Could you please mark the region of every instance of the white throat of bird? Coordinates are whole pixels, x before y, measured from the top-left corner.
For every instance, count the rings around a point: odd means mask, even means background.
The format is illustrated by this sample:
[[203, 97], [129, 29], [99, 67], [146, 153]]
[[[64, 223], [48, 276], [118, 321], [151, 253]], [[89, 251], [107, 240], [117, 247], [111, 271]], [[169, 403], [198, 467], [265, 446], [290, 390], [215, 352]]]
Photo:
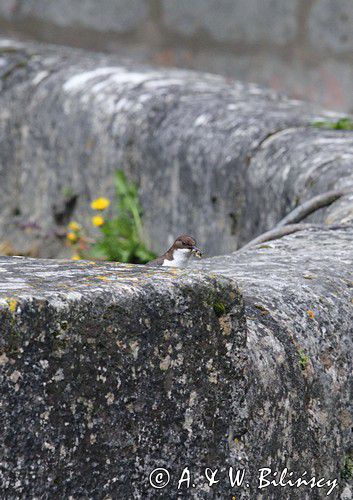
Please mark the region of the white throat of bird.
[[186, 267], [187, 265], [192, 252], [190, 249], [185, 248], [183, 249], [175, 249], [173, 252], [173, 260], [169, 260], [165, 259], [162, 265], [162, 266], [175, 267]]

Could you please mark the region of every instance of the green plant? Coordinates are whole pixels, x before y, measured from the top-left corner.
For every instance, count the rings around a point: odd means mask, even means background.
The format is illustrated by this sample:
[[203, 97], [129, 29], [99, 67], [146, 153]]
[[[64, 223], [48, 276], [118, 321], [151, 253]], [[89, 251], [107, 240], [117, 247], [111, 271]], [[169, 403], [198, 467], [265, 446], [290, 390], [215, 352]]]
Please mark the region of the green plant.
[[90, 254], [94, 257], [105, 258], [109, 260], [122, 262], [143, 264], [154, 258], [155, 254], [149, 250], [144, 242], [141, 218], [142, 214], [142, 210], [139, 201], [137, 188], [134, 184], [127, 181], [125, 174], [121, 171], [117, 171], [115, 175], [115, 186], [117, 202], [116, 211], [116, 215], [110, 219], [105, 220], [99, 226], [101, 236], [93, 245], [90, 250]]
[[310, 359], [305, 353], [303, 349], [299, 349], [298, 351], [299, 361], [299, 365], [301, 369], [301, 370], [305, 371], [309, 363]]
[[353, 121], [351, 118], [347, 117], [343, 117], [335, 122], [327, 121], [319, 121], [312, 123], [312, 126], [319, 128], [323, 128], [337, 130], [353, 130]]
[[76, 194], [73, 189], [69, 186], [64, 186], [61, 191], [61, 194], [64, 199], [69, 199], [75, 196]]
[[149, 249], [144, 241], [141, 217], [142, 211], [138, 196], [137, 186], [128, 182], [124, 173], [118, 170], [114, 178], [117, 203], [114, 209], [115, 214], [111, 218], [105, 211], [110, 207], [110, 199], [102, 197], [92, 201], [91, 208], [96, 211], [91, 223], [100, 230], [100, 235], [94, 242], [84, 235], [81, 226], [73, 220], [69, 225], [69, 231], [67, 235], [68, 242], [73, 246], [75, 253], [72, 258], [78, 260], [83, 258], [108, 260], [128, 263], [143, 264], [154, 258], [155, 254]]
[[348, 481], [349, 480], [353, 478], [353, 457], [348, 455], [345, 457], [345, 461], [344, 466], [341, 472], [341, 478]]
[[225, 305], [220, 301], [216, 301], [213, 305], [213, 308], [216, 315], [218, 317], [222, 316], [226, 311]]

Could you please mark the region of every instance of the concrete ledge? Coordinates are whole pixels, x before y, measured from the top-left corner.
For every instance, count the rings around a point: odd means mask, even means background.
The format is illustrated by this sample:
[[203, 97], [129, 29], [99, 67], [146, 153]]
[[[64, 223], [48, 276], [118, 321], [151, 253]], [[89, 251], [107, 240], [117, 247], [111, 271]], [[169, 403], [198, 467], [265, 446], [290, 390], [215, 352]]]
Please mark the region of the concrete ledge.
[[37, 496], [139, 498], [149, 493], [153, 499], [153, 490], [148, 483], [148, 475], [157, 466], [179, 471], [186, 464], [196, 464], [200, 473], [209, 460], [226, 464], [230, 461], [226, 436], [231, 425], [240, 433], [244, 432], [245, 402], [245, 325], [241, 299], [236, 287], [227, 279], [209, 277], [199, 272], [160, 271], [136, 266], [81, 264], [8, 258], [0, 258], [1, 311], [1, 348], [2, 431], [1, 460], [1, 493], [7, 497]]
[[[351, 395], [353, 390], [352, 370], [353, 326], [353, 227], [349, 227], [333, 230], [308, 230], [260, 246], [255, 249], [203, 261], [197, 264], [197, 268], [230, 278], [238, 284], [244, 300], [247, 325], [247, 350], [250, 362], [250, 381], [247, 396], [249, 415], [246, 433], [241, 440], [248, 457], [251, 476], [256, 478], [258, 469], [267, 463], [276, 470], [307, 471], [321, 477], [337, 478], [340, 486], [331, 497], [339, 498], [348, 477], [344, 462], [352, 455], [353, 444], [352, 435], [353, 412]], [[266, 489], [266, 498], [309, 498], [326, 498], [323, 491], [292, 490]], [[350, 498], [348, 487], [343, 498]]]
[[[160, 494], [178, 498], [177, 482], [184, 467], [190, 468], [194, 485], [190, 498], [217, 498], [231, 494], [251, 499], [257, 494], [258, 469], [265, 466], [279, 472], [286, 467], [300, 475], [307, 469], [309, 475], [340, 483], [334, 494], [347, 493], [345, 464], [352, 450], [352, 408], [350, 396], [352, 389], [352, 335], [353, 231], [349, 227], [333, 230], [310, 230], [237, 254], [206, 260], [190, 270], [156, 270], [148, 267], [1, 258], [1, 364], [3, 403], [2, 491], [8, 496], [23, 495], [95, 496], [104, 494], [109, 497], [157, 498], [158, 494], [149, 486], [148, 475], [156, 467], [164, 467], [171, 472], [171, 484]], [[226, 479], [228, 466], [244, 470], [250, 487], [231, 489]], [[291, 499], [326, 498], [328, 486], [320, 490], [290, 489]], [[203, 474], [206, 467], [218, 468], [221, 481], [216, 488], [209, 488]], [[288, 499], [288, 489], [272, 487], [265, 491], [269, 499]]]

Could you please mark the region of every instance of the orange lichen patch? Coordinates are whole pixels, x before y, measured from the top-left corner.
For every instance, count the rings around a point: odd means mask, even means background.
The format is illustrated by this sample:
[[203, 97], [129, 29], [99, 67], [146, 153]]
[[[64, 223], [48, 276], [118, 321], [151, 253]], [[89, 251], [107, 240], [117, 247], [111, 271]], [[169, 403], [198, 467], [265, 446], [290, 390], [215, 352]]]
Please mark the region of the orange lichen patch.
[[310, 319], [314, 319], [315, 318], [315, 314], [313, 310], [308, 310], [307, 313]]
[[110, 278], [106, 276], [97, 276], [96, 278], [103, 281], [110, 281]]
[[7, 301], [9, 308], [9, 310], [12, 312], [10, 313], [15, 313], [16, 309], [17, 309], [18, 301], [15, 299], [8, 299]]
[[172, 268], [168, 270], [168, 274], [173, 277], [178, 277], [181, 273], [180, 274], [180, 269], [176, 268]]

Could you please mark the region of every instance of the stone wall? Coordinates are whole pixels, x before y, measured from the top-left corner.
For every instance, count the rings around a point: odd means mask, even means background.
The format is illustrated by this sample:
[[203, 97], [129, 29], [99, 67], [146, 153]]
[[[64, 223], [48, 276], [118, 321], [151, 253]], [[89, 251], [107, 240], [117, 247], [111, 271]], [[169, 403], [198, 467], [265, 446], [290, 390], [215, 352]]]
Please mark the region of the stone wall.
[[[298, 101], [291, 100], [255, 86], [229, 82], [221, 77], [178, 70], [153, 70], [144, 66], [120, 65], [113, 56], [98, 55], [60, 47], [25, 44], [3, 41], [0, 47], [0, 122], [2, 194], [0, 201], [0, 238], [15, 254], [28, 253], [33, 256], [52, 257], [64, 255], [65, 232], [70, 218], [78, 219], [87, 229], [91, 227], [89, 201], [102, 194], [113, 198], [113, 174], [119, 167], [138, 184], [144, 215], [143, 220], [147, 238], [158, 253], [174, 240], [177, 234], [187, 232], [196, 236], [207, 256], [233, 252], [253, 237], [271, 228], [292, 209], [320, 192], [352, 186], [352, 132], [318, 128], [312, 125], [317, 120], [336, 120], [337, 116]], [[348, 195], [329, 207], [323, 220], [327, 223], [337, 222], [344, 212], [346, 223], [353, 218]]]
[[[225, 434], [231, 424], [241, 433], [244, 427], [246, 378], [245, 327], [242, 299], [235, 285], [228, 279], [209, 277], [199, 272], [158, 271], [139, 266], [103, 265], [86, 262], [80, 263], [0, 258], [0, 373], [1, 393], [0, 498], [50, 497], [55, 498], [155, 498], [157, 493], [148, 483], [148, 475], [155, 467], [164, 467], [171, 471], [182, 469], [183, 464], [194, 464], [199, 477], [196, 481], [198, 494], [202, 495], [204, 485], [201, 481], [202, 468], [211, 457], [226, 466], [230, 461]], [[172, 496], [177, 488], [174, 477], [168, 489]], [[221, 315], [215, 313], [221, 305], [225, 308]]]
[[43, 41], [66, 44], [89, 49], [107, 51], [134, 58], [139, 62], [147, 62], [161, 65], [186, 67], [223, 74], [232, 78], [264, 84], [276, 90], [284, 91], [293, 96], [318, 102], [327, 107], [344, 111], [353, 110], [353, 99], [351, 88], [353, 77], [353, 5], [351, 0], [108, 0], [91, 0], [81, 1], [59, 0], [55, 2], [43, 0], [0, 0], [0, 29], [3, 33], [20, 35]]
[[[312, 229], [245, 252], [206, 260], [190, 270], [165, 269], [87, 262], [49, 261], [1, 257], [0, 262], [0, 379], [2, 392], [0, 462], [0, 491], [2, 498], [49, 497], [118, 498], [176, 498], [215, 499], [235, 496], [240, 500], [259, 498], [259, 468], [270, 467], [272, 481], [287, 467], [295, 480], [304, 474], [321, 480], [321, 487], [273, 487], [262, 490], [268, 500], [317, 500], [326, 498], [335, 479], [338, 483], [328, 498], [351, 499], [349, 476], [352, 456], [352, 334], [353, 232], [351, 226], [326, 230]], [[148, 477], [157, 466], [170, 472], [170, 483], [160, 490], [152, 489]], [[245, 472], [245, 480], [241, 487], [229, 486], [229, 467]], [[183, 468], [189, 467], [192, 482], [189, 489], [177, 490]], [[218, 471], [213, 488], [208, 485], [204, 471], [208, 467]]]
[[[258, 494], [258, 468], [267, 467], [280, 472], [287, 466], [298, 478], [306, 471], [310, 477], [325, 478], [324, 488], [267, 488], [265, 499], [317, 500], [325, 498], [334, 479], [339, 483], [330, 497], [345, 500], [352, 497], [350, 482], [353, 447], [352, 435], [353, 211], [353, 132], [316, 128], [315, 119], [336, 120], [337, 116], [251, 85], [229, 82], [220, 77], [178, 70], [153, 70], [142, 65], [119, 65], [113, 57], [62, 48], [0, 41], [0, 173], [1, 177], [0, 238], [20, 247], [37, 245], [37, 255], [59, 255], [63, 250], [62, 232], [72, 216], [86, 224], [88, 201], [97, 194], [112, 194], [112, 175], [117, 167], [123, 167], [129, 178], [137, 181], [145, 212], [144, 223], [149, 237], [158, 251], [178, 232], [192, 231], [207, 254], [229, 253], [193, 264], [193, 269], [179, 270], [89, 262], [55, 261], [0, 257], [0, 377], [1, 391], [0, 496], [4, 498], [50, 497], [67, 498], [180, 498], [176, 485], [184, 467], [189, 466], [194, 486], [181, 494], [190, 499], [219, 498], [255, 499]], [[294, 208], [319, 194], [338, 189], [342, 195], [304, 220], [316, 223], [280, 240], [233, 252], [248, 240], [273, 226]], [[159, 493], [151, 488], [147, 477], [156, 466], [169, 469], [172, 482]], [[228, 467], [245, 470], [246, 480], [241, 488], [229, 488]], [[219, 482], [210, 489], [204, 475], [205, 466], [219, 470]]]
[[[340, 490], [333, 493], [332, 498], [348, 499], [353, 492], [344, 486], [345, 466], [337, 466], [343, 456], [351, 456], [353, 443], [352, 423], [352, 378], [350, 374], [352, 359], [348, 345], [352, 340], [352, 322], [353, 232], [351, 227], [332, 231], [308, 230], [250, 250], [201, 262], [194, 267], [235, 280], [244, 299], [247, 328], [247, 347], [250, 364], [247, 397], [247, 431], [240, 439], [240, 445], [250, 452], [249, 470], [252, 477], [256, 477], [259, 469], [266, 461], [282, 470], [287, 466], [291, 471], [310, 470], [315, 462], [315, 475], [328, 466], [332, 478], [339, 473]], [[274, 488], [265, 492], [264, 498], [309, 499], [324, 498], [326, 493], [301, 489], [296, 491]], [[338, 433], [329, 414], [339, 416], [340, 424]], [[338, 387], [341, 379], [347, 391], [345, 397]], [[250, 499], [259, 498], [253, 490]], [[340, 447], [346, 441], [345, 451]]]

